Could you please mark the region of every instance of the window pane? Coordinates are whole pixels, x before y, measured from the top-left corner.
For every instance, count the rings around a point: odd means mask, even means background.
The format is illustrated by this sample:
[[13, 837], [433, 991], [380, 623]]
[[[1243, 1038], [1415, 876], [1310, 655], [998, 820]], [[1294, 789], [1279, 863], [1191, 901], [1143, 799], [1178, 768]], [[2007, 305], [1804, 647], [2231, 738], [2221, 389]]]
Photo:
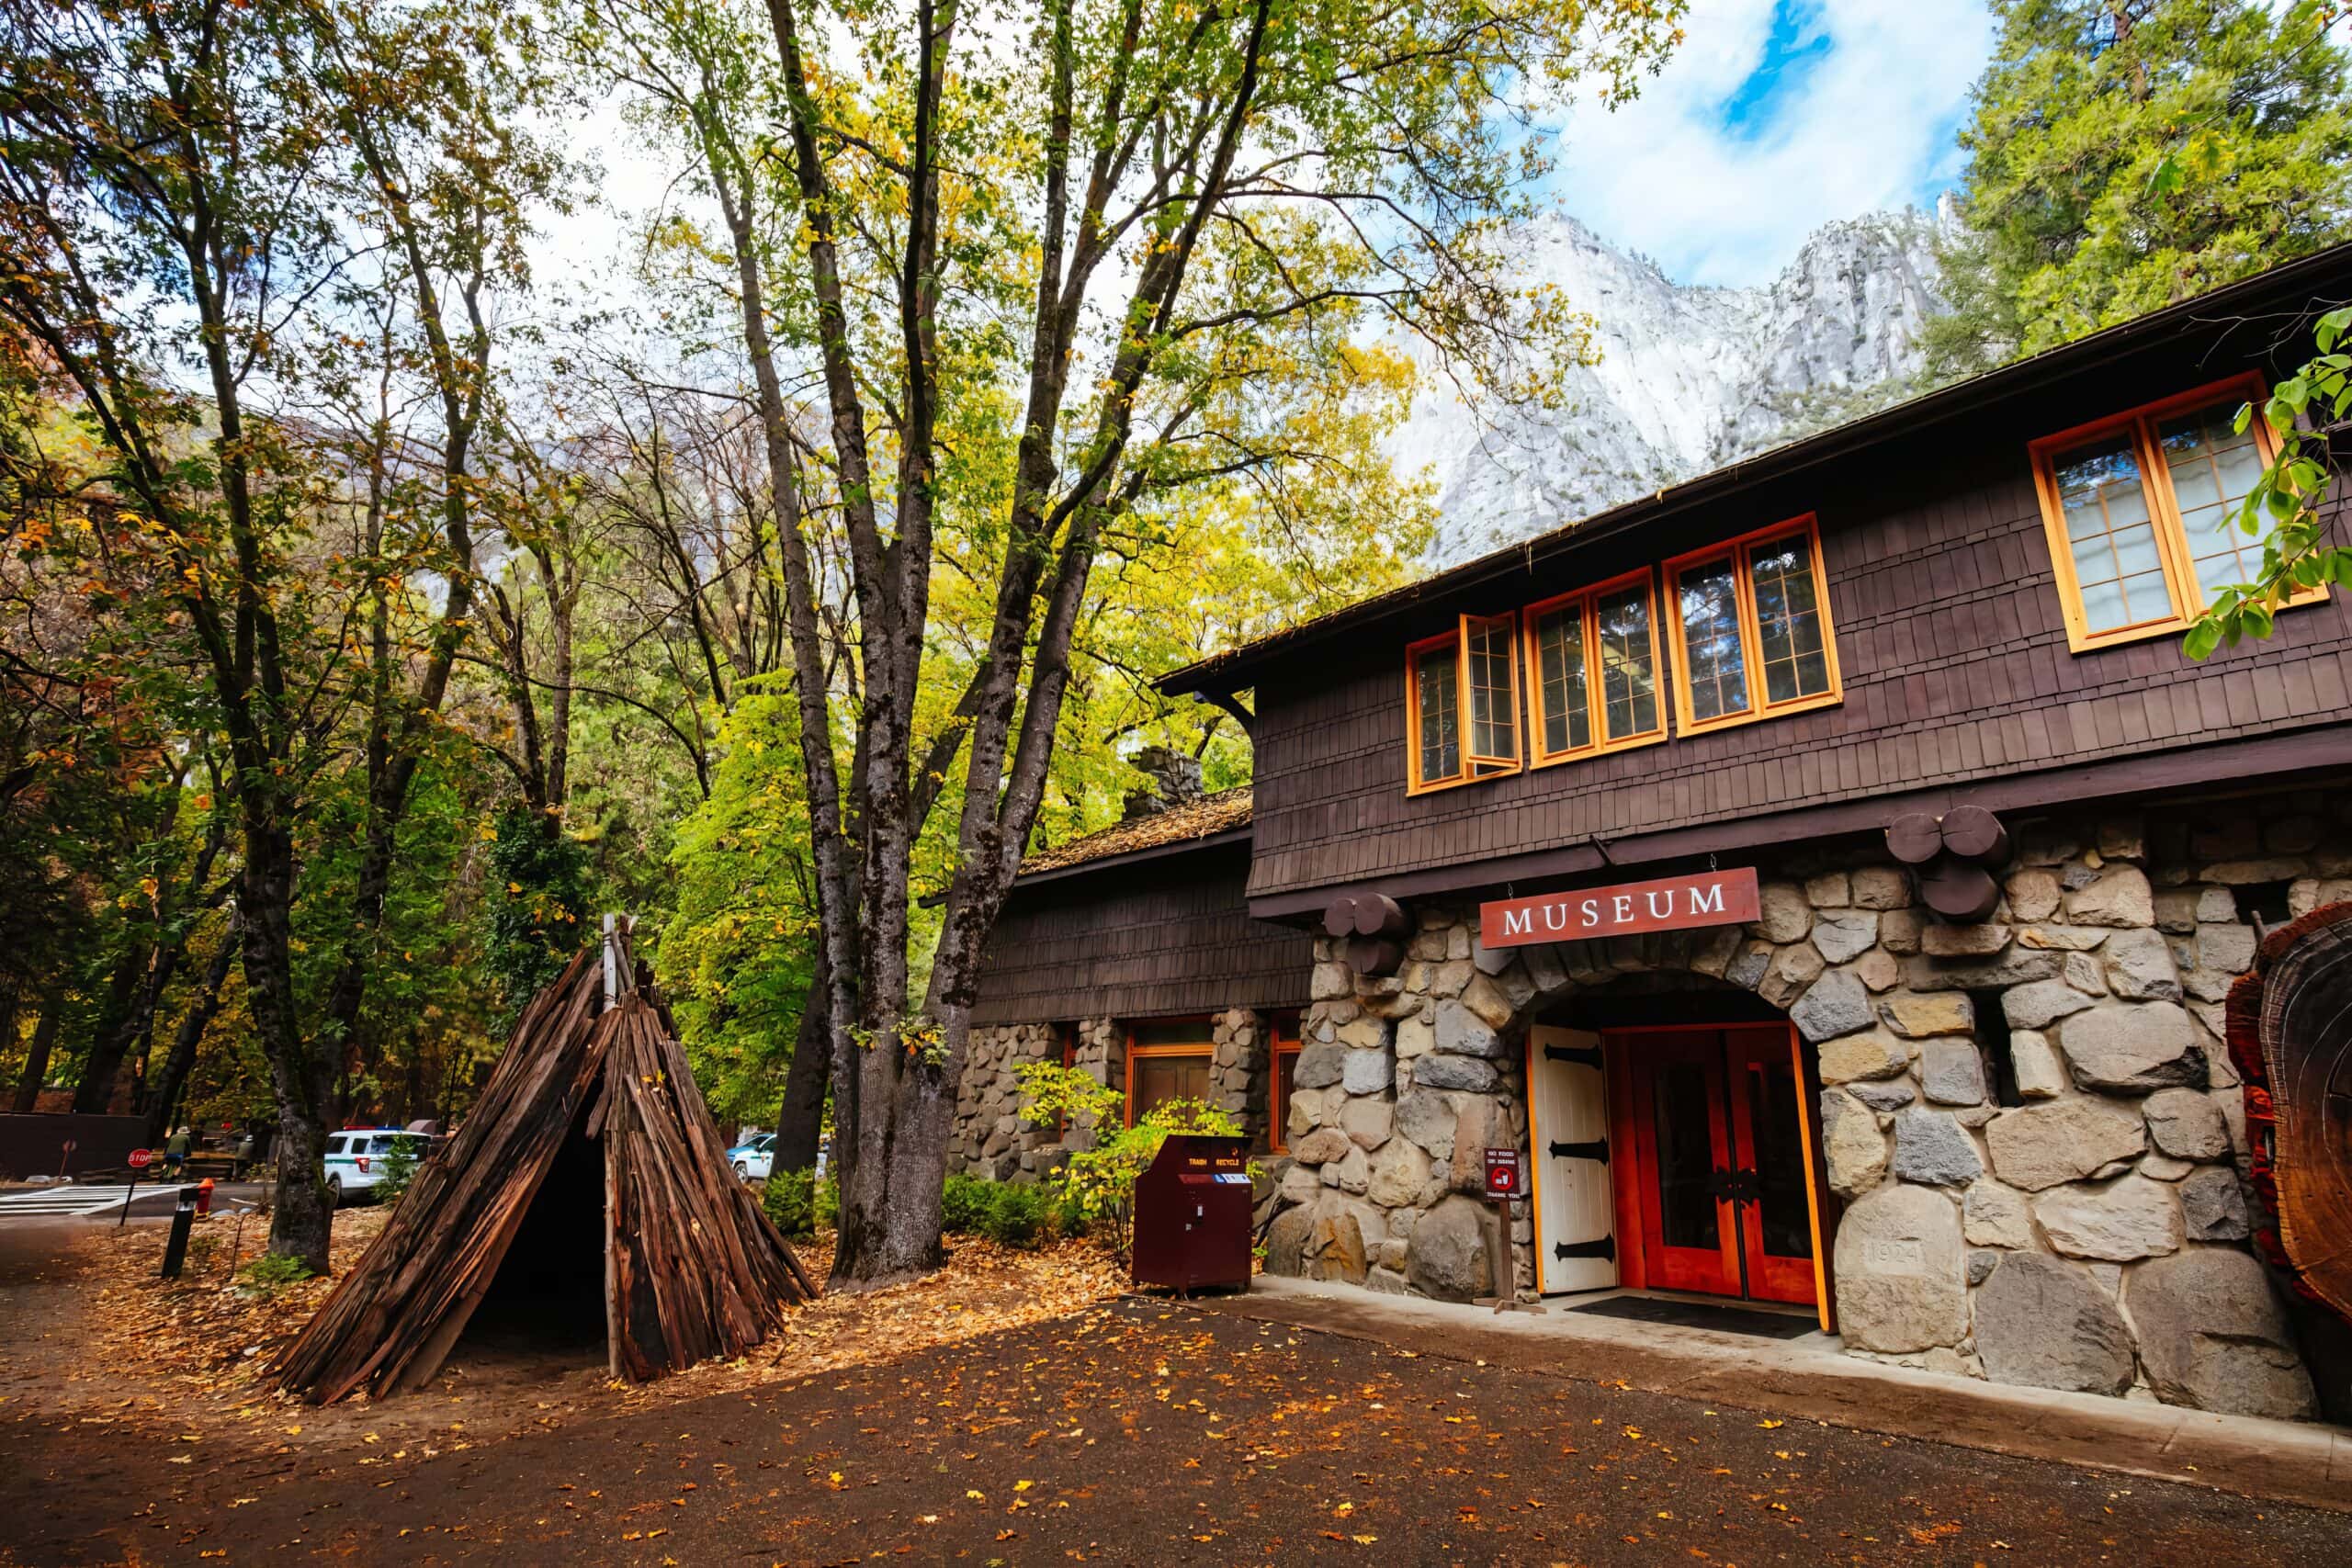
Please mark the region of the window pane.
[[1767, 544], [1751, 552], [1751, 573], [1767, 699], [1776, 703], [1824, 694], [1830, 687], [1809, 539], [1802, 535]]
[[1686, 673], [1693, 719], [1701, 722], [1747, 710], [1749, 704], [1736, 599], [1736, 573], [1733, 561], [1728, 558], [1695, 568], [1677, 579], [1688, 667]]
[[1540, 686], [1539, 696], [1545, 751], [1556, 753], [1577, 750], [1590, 744], [1590, 704], [1582, 631], [1583, 605], [1572, 604], [1539, 616], [1536, 631]]
[[1713, 1248], [1720, 1245], [1717, 1206], [1712, 1185], [1714, 1165], [1711, 1137], [1713, 1123], [1709, 1075], [1703, 1066], [1679, 1062], [1658, 1068], [1653, 1086], [1657, 1191], [1661, 1240], [1668, 1247]]
[[1419, 771], [1422, 781], [1430, 782], [1454, 777], [1461, 769], [1456, 658], [1453, 647], [1444, 647], [1419, 655], [1414, 671], [1418, 690]]
[[1652, 733], [1659, 728], [1648, 593], [1645, 584], [1602, 597], [1596, 604], [1605, 735], [1611, 740]]
[[1468, 627], [1468, 676], [1471, 719], [1470, 754], [1476, 759], [1517, 759], [1515, 684], [1513, 671], [1515, 622], [1506, 617], [1488, 621], [1473, 621]]
[[2095, 633], [2165, 618], [2173, 615], [2137, 457], [2129, 433], [2109, 437], [2061, 457], [2054, 468], [2084, 609], [2086, 630]]
[[2239, 400], [2230, 400], [2161, 424], [2159, 439], [2179, 508], [2199, 585], [2209, 601], [2220, 588], [2252, 581], [2259, 570], [2262, 554], [2259, 536], [2245, 534], [2234, 523], [2238, 510], [2263, 468], [2262, 455], [2252, 429], [2241, 435], [2232, 428]]
[[1206, 1050], [1193, 1055], [1138, 1056], [1135, 1061], [1133, 1117], [1138, 1121], [1154, 1107], [1178, 1098], [1206, 1100], [1211, 1058]]

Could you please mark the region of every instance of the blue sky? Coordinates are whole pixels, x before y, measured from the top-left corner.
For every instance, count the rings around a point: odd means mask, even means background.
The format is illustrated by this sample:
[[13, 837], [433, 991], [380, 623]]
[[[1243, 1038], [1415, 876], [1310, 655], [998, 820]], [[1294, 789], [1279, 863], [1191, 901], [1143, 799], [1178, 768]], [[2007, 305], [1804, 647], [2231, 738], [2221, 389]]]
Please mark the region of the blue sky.
[[1956, 181], [1962, 164], [1953, 137], [1966, 112], [1968, 90], [1990, 56], [1996, 30], [1984, 0], [1691, 0], [1684, 44], [1637, 100], [1614, 112], [1582, 105], [1569, 113], [1552, 192], [1561, 206], [1607, 239], [1654, 256], [1678, 282], [1737, 285], [1765, 282], [1787, 263], [1805, 236], [1825, 222], [1907, 203], [1926, 208]]

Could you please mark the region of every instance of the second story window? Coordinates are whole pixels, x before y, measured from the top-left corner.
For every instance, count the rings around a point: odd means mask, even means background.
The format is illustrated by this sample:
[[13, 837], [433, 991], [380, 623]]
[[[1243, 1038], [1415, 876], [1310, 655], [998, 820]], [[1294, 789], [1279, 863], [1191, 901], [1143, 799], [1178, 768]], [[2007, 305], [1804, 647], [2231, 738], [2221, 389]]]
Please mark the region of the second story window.
[[1526, 611], [1526, 653], [1531, 700], [1531, 760], [1536, 767], [1666, 738], [1657, 683], [1657, 645], [1650, 573], [1645, 570], [1538, 604]]
[[[2258, 417], [2243, 434], [2233, 429], [2237, 408], [2266, 397], [2260, 378], [2248, 376], [2092, 423], [2032, 444], [2031, 456], [2071, 649], [2078, 652], [2182, 630], [2223, 587], [2250, 581], [2261, 568], [2260, 540], [2235, 525], [2239, 509], [2272, 453], [2267, 428]], [[2312, 603], [2325, 597], [2324, 587], [2291, 598], [2290, 604]]]
[[1411, 645], [1408, 651], [1408, 794], [1516, 773], [1520, 765], [1516, 641], [1517, 616], [1461, 616], [1454, 631]]
[[1679, 728], [1687, 734], [1833, 704], [1841, 696], [1817, 528], [1810, 515], [1668, 562], [1666, 569], [1675, 628], [1679, 674], [1675, 692]]

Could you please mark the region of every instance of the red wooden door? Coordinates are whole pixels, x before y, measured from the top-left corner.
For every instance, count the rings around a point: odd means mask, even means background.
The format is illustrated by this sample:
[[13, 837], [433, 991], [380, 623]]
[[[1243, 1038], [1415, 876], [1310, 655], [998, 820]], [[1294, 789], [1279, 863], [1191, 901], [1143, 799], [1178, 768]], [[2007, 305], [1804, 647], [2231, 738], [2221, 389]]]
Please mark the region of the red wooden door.
[[1731, 1123], [1738, 1175], [1741, 1248], [1746, 1267], [1746, 1293], [1753, 1298], [1811, 1304], [1816, 1300], [1809, 1187], [1811, 1178], [1801, 1125], [1803, 1086], [1797, 1077], [1787, 1028], [1724, 1031], [1724, 1048], [1731, 1095]]
[[1645, 1286], [1802, 1303], [1816, 1301], [1810, 1185], [1812, 1178], [1803, 1124], [1803, 1091], [1785, 1024], [1766, 1026], [1611, 1032], [1611, 1060], [1623, 1061], [1631, 1115], [1619, 1124], [1632, 1156], [1620, 1193], [1621, 1234], [1634, 1238], [1641, 1257], [1626, 1277]]
[[1719, 1032], [1643, 1032], [1630, 1040], [1634, 1053], [1635, 1178], [1641, 1195], [1641, 1235], [1648, 1287], [1741, 1295], [1739, 1223], [1720, 1174], [1730, 1168], [1734, 1144], [1725, 1084], [1724, 1043]]

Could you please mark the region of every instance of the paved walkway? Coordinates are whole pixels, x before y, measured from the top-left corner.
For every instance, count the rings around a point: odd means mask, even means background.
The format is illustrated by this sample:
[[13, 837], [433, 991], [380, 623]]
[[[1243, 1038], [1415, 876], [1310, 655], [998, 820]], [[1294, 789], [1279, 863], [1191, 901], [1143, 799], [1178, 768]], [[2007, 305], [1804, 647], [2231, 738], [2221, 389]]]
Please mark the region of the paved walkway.
[[1832, 1426], [2211, 1486], [2245, 1495], [2352, 1512], [2352, 1430], [2221, 1415], [2144, 1402], [2023, 1388], [1907, 1369], [1845, 1355], [1822, 1335], [1779, 1340], [1571, 1313], [1555, 1306], [1542, 1315], [1492, 1311], [1301, 1280], [1262, 1276], [1248, 1295], [1204, 1299], [1208, 1311], [1314, 1328], [1386, 1345], [1799, 1416]]
[[1466, 1333], [1443, 1355], [1293, 1327], [1232, 1309], [1324, 1306], [1268, 1296], [1213, 1309], [1139, 1299], [890, 1362], [467, 1448], [452, 1430], [434, 1453], [411, 1438], [334, 1451], [283, 1448], [277, 1412], [234, 1449], [135, 1440], [74, 1421], [0, 1419], [0, 1562], [546, 1564], [1064, 1563], [1636, 1564], [2229, 1564], [2336, 1568], [2352, 1560], [2352, 1516], [1833, 1427], [1740, 1399], [1690, 1399], [1476, 1362]]

